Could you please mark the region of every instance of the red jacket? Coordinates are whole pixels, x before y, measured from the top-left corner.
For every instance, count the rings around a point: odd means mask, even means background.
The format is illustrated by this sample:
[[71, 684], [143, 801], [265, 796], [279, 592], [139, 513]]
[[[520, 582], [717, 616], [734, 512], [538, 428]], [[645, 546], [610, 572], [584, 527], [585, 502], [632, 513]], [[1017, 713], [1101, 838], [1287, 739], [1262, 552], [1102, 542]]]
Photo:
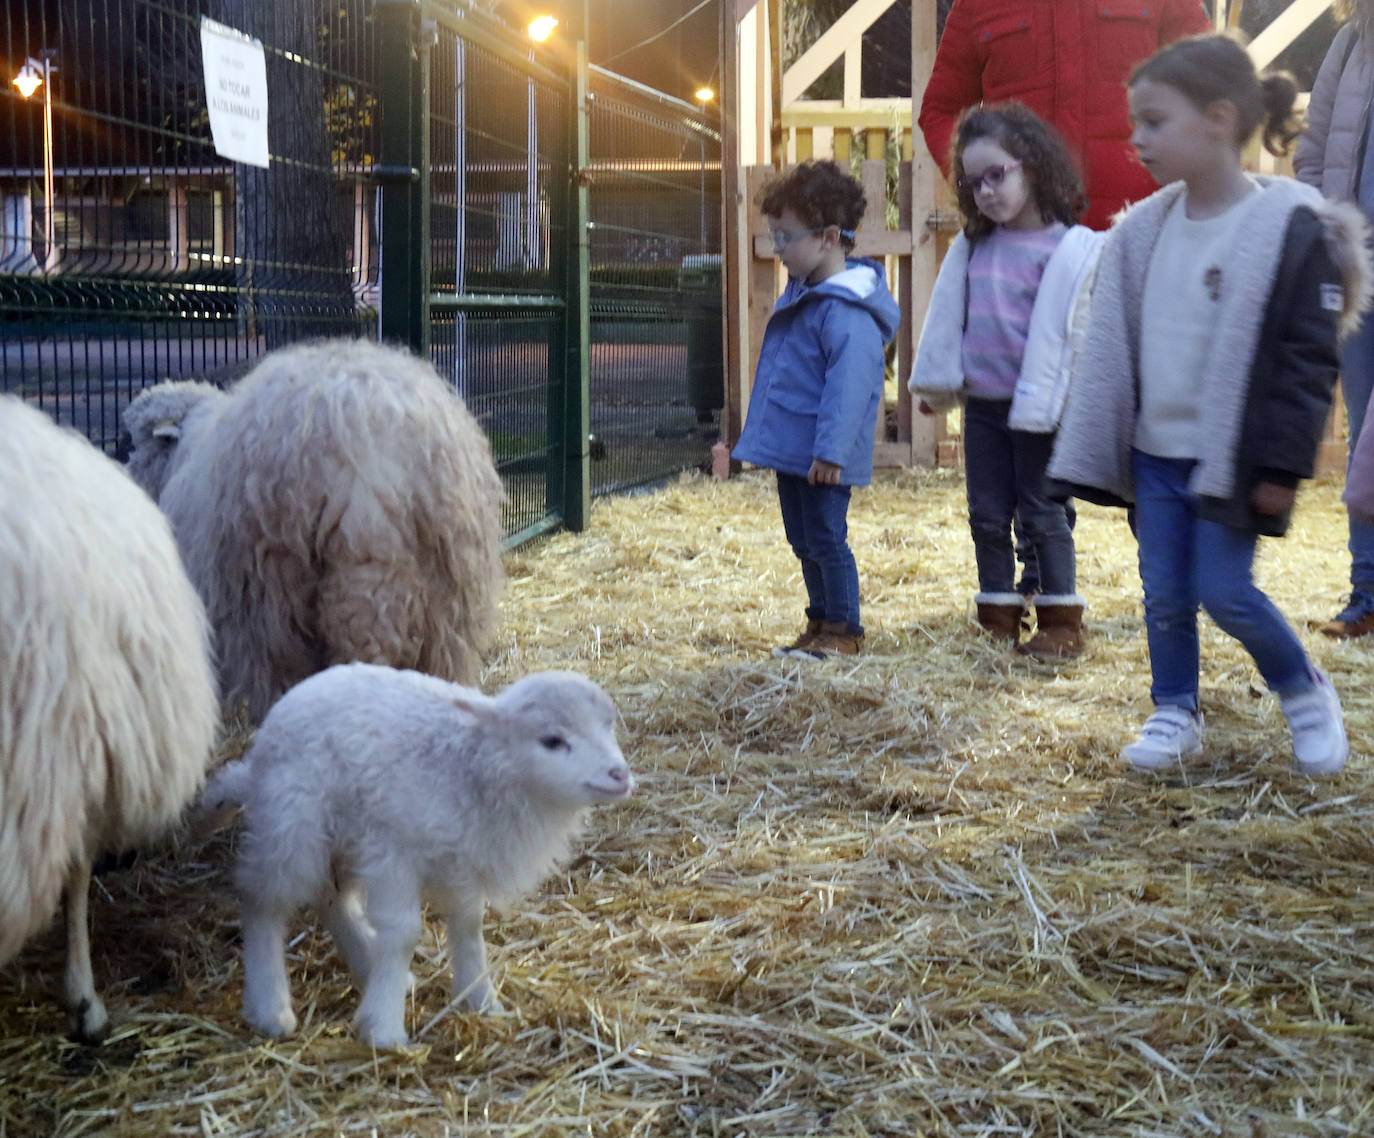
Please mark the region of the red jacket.
[[1081, 166], [1090, 205], [1083, 223], [1102, 230], [1123, 205], [1144, 198], [1158, 187], [1137, 160], [1129, 140], [1131, 132], [1125, 83], [1133, 67], [1176, 38], [1211, 30], [1199, 0], [955, 0], [946, 22], [918, 119], [928, 147], [948, 176], [953, 127], [960, 111], [978, 103], [1017, 99], [1059, 129]]

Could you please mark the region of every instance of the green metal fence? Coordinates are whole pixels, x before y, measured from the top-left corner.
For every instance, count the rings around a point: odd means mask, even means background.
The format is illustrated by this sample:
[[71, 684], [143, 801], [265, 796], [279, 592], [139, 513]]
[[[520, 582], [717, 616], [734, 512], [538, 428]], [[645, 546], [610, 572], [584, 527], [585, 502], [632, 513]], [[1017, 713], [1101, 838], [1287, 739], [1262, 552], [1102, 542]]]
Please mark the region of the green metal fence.
[[594, 493], [622, 490], [660, 477], [663, 470], [705, 463], [719, 433], [718, 418], [723, 402], [720, 266], [720, 137], [699, 109], [599, 69], [591, 70], [590, 163], [591, 429], [597, 444], [592, 465]]
[[[720, 363], [710, 335], [719, 327], [719, 136], [697, 109], [589, 67], [574, 46], [535, 49], [522, 35], [469, 11], [418, 0], [336, 0], [288, 5], [262, 0], [16, 0], [0, 17], [0, 47], [10, 76], [31, 59], [48, 69], [48, 82], [27, 100], [8, 82], [0, 86], [0, 390], [19, 393], [112, 452], [118, 449], [119, 413], [142, 386], [168, 377], [234, 381], [273, 346], [322, 335], [380, 336], [425, 354], [454, 382], [487, 430], [508, 494], [506, 529], [513, 543], [556, 524], [585, 525], [591, 496], [643, 484], [708, 459]], [[261, 40], [267, 62], [271, 163], [265, 170], [225, 161], [211, 146], [199, 44], [202, 16], [222, 21]]]

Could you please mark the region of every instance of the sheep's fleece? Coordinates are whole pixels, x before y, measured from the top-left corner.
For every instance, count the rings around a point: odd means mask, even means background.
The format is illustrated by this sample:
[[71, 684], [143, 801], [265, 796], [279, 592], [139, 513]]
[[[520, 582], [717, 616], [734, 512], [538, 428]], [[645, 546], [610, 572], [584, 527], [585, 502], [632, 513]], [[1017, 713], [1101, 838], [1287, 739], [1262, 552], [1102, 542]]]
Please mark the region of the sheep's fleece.
[[275, 699], [304, 678], [328, 666], [357, 660], [418, 670], [462, 683], [475, 679], [494, 632], [501, 584], [502, 490], [486, 437], [455, 391], [427, 363], [401, 350], [352, 339], [300, 345], [273, 352], [227, 393], [196, 383], [167, 383], [150, 388], [129, 405], [124, 420], [132, 441], [129, 470], [170, 516], [191, 578], [203, 598], [214, 631], [223, 697], [259, 721]]
[[287, 921], [298, 907], [315, 902], [364, 991], [356, 1020], [363, 1037], [379, 1047], [403, 1043], [405, 994], [410, 960], [420, 931], [420, 898], [431, 898], [446, 916], [455, 997], [463, 1007], [485, 1011], [498, 1007], [487, 973], [481, 926], [485, 901], [508, 900], [531, 888], [564, 857], [590, 806], [626, 796], [634, 782], [615, 738], [616, 707], [598, 685], [574, 673], [546, 672], [525, 677], [495, 697], [416, 673], [354, 663], [329, 669], [295, 687], [270, 711], [245, 759], [224, 767], [205, 794], [210, 811], [237, 801], [245, 806], [236, 880], [243, 898], [244, 1016], [255, 1029], [277, 1037], [296, 1028], [282, 954]]
[[0, 964], [51, 918], [67, 884], [70, 928], [68, 990], [78, 1033], [92, 1038], [104, 1029], [104, 1012], [91, 987], [85, 928], [85, 892], [91, 860], [102, 850], [127, 848], [165, 831], [199, 790], [216, 732], [217, 714], [204, 612], [183, 570], [167, 520], [121, 468], [80, 437], [14, 398], [0, 397], [0, 738]]

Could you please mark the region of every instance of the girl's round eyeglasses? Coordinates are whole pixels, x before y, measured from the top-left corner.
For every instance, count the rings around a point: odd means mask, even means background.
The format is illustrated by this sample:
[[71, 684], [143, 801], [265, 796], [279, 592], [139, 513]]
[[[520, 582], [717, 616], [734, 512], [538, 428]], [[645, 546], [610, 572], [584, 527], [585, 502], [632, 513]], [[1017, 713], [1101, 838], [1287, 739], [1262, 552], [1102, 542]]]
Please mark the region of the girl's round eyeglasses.
[[1002, 165], [991, 165], [978, 175], [973, 177], [965, 176], [958, 178], [956, 182], [958, 189], [975, 194], [985, 185], [990, 189], [996, 190], [1003, 182], [1008, 174], [1021, 166], [1022, 162], [1018, 160]]

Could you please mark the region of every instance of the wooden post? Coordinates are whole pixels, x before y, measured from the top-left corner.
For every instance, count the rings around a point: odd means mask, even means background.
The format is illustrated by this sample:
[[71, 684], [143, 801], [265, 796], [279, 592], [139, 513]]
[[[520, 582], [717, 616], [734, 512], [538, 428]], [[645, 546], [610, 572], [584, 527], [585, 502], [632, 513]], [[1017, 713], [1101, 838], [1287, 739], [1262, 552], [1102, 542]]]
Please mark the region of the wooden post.
[[725, 350], [724, 403], [721, 413], [721, 440], [713, 457], [713, 472], [720, 478], [729, 474], [729, 451], [737, 440], [742, 426], [745, 403], [742, 340], [747, 328], [745, 278], [751, 263], [743, 219], [745, 207], [738, 124], [740, 95], [739, 86], [738, 33], [735, 3], [723, 3], [720, 7], [719, 47], [721, 64], [722, 252], [722, 319]]
[[781, 168], [784, 161], [784, 136], [782, 126], [782, 76], [783, 72], [781, 50], [782, 0], [767, 0], [767, 23], [769, 39], [769, 54], [771, 107], [769, 159], [775, 168]]
[[[906, 445], [905, 462], [911, 462], [911, 442], [913, 435], [913, 401], [907, 386], [912, 366], [916, 336], [913, 326], [915, 316], [910, 302], [913, 276], [912, 268], [914, 256], [900, 258], [898, 264], [898, 295], [900, 311], [900, 322], [897, 338], [896, 376], [898, 393], [897, 408], [897, 441]], [[899, 167], [898, 216], [906, 224], [912, 216], [912, 169], [909, 161], [903, 161]]]
[[[911, 167], [909, 224], [912, 240], [910, 292], [902, 304], [911, 314], [907, 338], [908, 350], [913, 352], [930, 298], [938, 268], [935, 234], [927, 222], [935, 206], [937, 182], [941, 175], [923, 140], [918, 139], [913, 142], [914, 155]], [[936, 47], [936, 16], [934, 3], [914, 3], [912, 7], [911, 36], [912, 64], [912, 122], [916, 123], [922, 98], [933, 67]], [[936, 465], [940, 431], [934, 417], [913, 416], [911, 430], [911, 461], [921, 465]]]
[[742, 369], [745, 381], [741, 408], [746, 412], [767, 324], [776, 300], [778, 273], [777, 264], [768, 245], [767, 219], [762, 216], [759, 205], [766, 184], [778, 173], [772, 166], [753, 166], [746, 171], [749, 258], [748, 293], [747, 358]]

